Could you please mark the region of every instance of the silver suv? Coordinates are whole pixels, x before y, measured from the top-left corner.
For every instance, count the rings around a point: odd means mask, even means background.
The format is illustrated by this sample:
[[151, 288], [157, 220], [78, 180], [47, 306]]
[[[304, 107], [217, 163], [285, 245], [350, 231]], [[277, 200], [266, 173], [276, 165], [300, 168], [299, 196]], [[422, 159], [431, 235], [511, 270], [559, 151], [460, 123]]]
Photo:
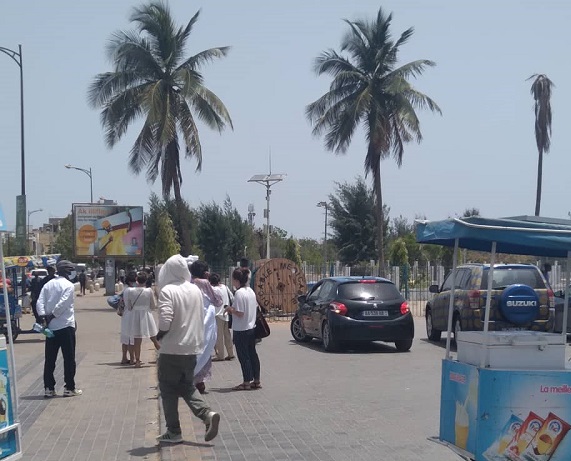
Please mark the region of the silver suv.
[[[554, 319], [554, 309], [555, 305], [554, 294], [538, 267], [524, 264], [499, 264], [494, 266], [492, 286], [489, 330], [493, 331], [512, 330], [552, 331]], [[483, 330], [490, 264], [468, 264], [456, 267], [453, 325], [454, 339], [459, 331], [474, 331]], [[439, 341], [442, 332], [447, 330], [448, 315], [452, 282], [452, 272], [449, 273], [441, 287], [434, 285], [430, 286], [429, 291], [436, 294], [427, 304], [425, 313], [427, 334], [430, 341]]]

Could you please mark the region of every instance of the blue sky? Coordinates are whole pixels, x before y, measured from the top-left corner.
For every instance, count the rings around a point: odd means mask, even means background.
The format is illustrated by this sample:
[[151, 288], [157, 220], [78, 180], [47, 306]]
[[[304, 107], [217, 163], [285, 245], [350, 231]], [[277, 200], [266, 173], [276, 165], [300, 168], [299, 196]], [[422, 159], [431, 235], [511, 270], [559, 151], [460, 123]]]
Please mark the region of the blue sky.
[[[314, 76], [312, 61], [324, 49], [337, 48], [346, 29], [343, 18], [373, 17], [380, 5], [393, 13], [393, 36], [414, 25], [415, 33], [401, 51], [400, 60], [431, 59], [438, 64], [412, 83], [441, 106], [443, 116], [419, 111], [424, 141], [406, 146], [402, 169], [391, 158], [382, 163], [383, 197], [393, 217], [443, 219], [477, 207], [486, 218], [534, 213], [537, 167], [533, 107], [528, 76], [543, 72], [554, 82], [552, 147], [544, 162], [542, 216], [567, 218], [571, 203], [567, 203], [571, 156], [568, 149], [571, 120], [571, 63], [568, 46], [571, 41], [571, 6], [563, 1], [454, 2], [450, 1], [341, 1], [293, 0], [289, 2], [213, 0], [206, 2], [172, 0], [169, 5], [178, 23], [186, 23], [199, 7], [202, 13], [188, 44], [187, 55], [215, 46], [232, 45], [229, 56], [204, 68], [206, 85], [226, 103], [236, 128], [220, 135], [200, 125], [204, 168], [197, 175], [193, 161], [184, 161], [182, 195], [194, 207], [214, 201], [221, 204], [227, 194], [245, 218], [250, 202], [256, 209], [255, 225], [262, 226], [265, 204], [265, 187], [247, 181], [252, 175], [268, 173], [270, 148], [272, 173], [286, 173], [286, 179], [271, 189], [271, 223], [298, 237], [323, 238], [323, 209], [315, 206], [335, 190], [335, 182], [352, 182], [362, 173], [366, 147], [362, 130], [357, 132], [347, 155], [338, 156], [324, 150], [322, 139], [313, 138], [303, 108], [328, 90], [329, 78]], [[30, 222], [36, 227], [51, 218], [68, 215], [73, 202], [89, 202], [89, 178], [81, 172], [64, 169], [65, 163], [93, 170], [94, 197], [113, 199], [124, 205], [147, 205], [150, 191], [160, 192], [160, 181], [152, 185], [128, 172], [127, 155], [140, 125], [135, 125], [112, 151], [105, 147], [98, 113], [87, 106], [87, 89], [95, 74], [112, 69], [105, 57], [105, 46], [113, 31], [131, 28], [128, 19], [132, 7], [141, 2], [105, 0], [53, 0], [49, 2], [7, 1], [0, 17], [0, 46], [16, 49], [23, 44], [24, 65], [26, 152], [26, 187], [28, 210], [45, 210], [31, 215]], [[19, 68], [8, 57], [0, 54], [0, 200], [10, 229], [15, 226], [15, 198], [20, 192]]]

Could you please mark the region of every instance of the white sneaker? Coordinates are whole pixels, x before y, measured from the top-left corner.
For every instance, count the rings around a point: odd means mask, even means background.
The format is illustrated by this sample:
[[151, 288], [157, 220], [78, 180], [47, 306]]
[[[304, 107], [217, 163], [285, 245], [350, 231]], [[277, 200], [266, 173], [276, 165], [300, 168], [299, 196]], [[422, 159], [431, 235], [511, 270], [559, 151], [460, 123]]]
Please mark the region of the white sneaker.
[[220, 414], [212, 411], [210, 411], [206, 416], [204, 421], [206, 425], [205, 441], [210, 441], [217, 437], [220, 419]]
[[183, 442], [183, 439], [181, 434], [174, 433], [167, 430], [165, 433], [158, 437], [157, 436], [157, 441], [160, 443], [169, 443], [174, 444]]
[[52, 398], [57, 396], [56, 391], [53, 389], [45, 388], [44, 394], [44, 398]]
[[66, 388], [65, 388], [63, 393], [63, 397], [69, 397], [78, 396], [82, 395], [83, 391], [79, 389], [69, 390]]

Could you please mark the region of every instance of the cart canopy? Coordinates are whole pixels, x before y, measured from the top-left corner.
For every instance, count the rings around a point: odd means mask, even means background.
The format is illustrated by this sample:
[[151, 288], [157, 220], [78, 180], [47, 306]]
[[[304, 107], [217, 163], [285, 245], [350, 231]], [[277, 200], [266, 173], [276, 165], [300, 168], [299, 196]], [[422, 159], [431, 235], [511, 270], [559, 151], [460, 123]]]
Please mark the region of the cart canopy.
[[492, 242], [496, 242], [496, 252], [502, 253], [554, 257], [567, 257], [571, 247], [571, 220], [569, 225], [562, 224], [560, 220], [537, 217], [502, 218], [492, 219], [477, 217], [455, 218], [438, 221], [416, 220], [416, 242], [454, 247], [455, 240], [459, 238], [459, 247], [479, 251], [492, 252]]

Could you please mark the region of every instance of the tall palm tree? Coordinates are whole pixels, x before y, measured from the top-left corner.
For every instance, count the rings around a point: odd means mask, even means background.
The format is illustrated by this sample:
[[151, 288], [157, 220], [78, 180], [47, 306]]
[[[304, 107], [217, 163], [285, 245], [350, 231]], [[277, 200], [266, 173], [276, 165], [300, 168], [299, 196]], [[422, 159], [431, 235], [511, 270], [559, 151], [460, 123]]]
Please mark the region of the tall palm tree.
[[329, 91], [306, 108], [307, 117], [314, 125], [313, 132], [316, 137], [325, 133], [325, 147], [336, 153], [346, 153], [356, 129], [361, 123], [369, 143], [365, 159], [365, 174], [372, 173], [377, 227], [377, 249], [381, 266], [384, 272], [384, 245], [383, 206], [381, 186], [381, 160], [392, 155], [400, 168], [402, 164], [404, 144], [412, 140], [421, 141], [420, 123], [415, 112], [415, 108], [425, 108], [441, 113], [440, 108], [432, 99], [414, 89], [406, 78], [419, 76], [427, 67], [436, 65], [430, 60], [419, 60], [397, 67], [398, 49], [407, 42], [413, 33], [413, 28], [407, 29], [396, 42], [392, 40], [390, 33], [392, 14], [386, 15], [381, 7], [374, 21], [359, 20], [353, 21], [345, 20], [350, 29], [341, 41], [341, 53], [331, 50], [323, 52], [315, 61], [314, 69], [318, 75], [328, 74], [333, 77]]
[[535, 101], [535, 131], [536, 143], [538, 151], [538, 170], [536, 195], [535, 216], [539, 216], [541, 199], [542, 185], [543, 154], [549, 152], [550, 146], [550, 140], [552, 131], [551, 127], [552, 123], [552, 114], [550, 101], [552, 90], [554, 86], [553, 82], [544, 74], [534, 74], [526, 80], [534, 79], [530, 91]]
[[[114, 70], [97, 75], [89, 89], [89, 103], [94, 108], [101, 109], [101, 122], [105, 130], [105, 142], [111, 148], [120, 140], [132, 123], [140, 117], [144, 118], [144, 124], [130, 152], [129, 167], [136, 175], [146, 168], [146, 178], [152, 184], [160, 174], [162, 185], [162, 192], [165, 199], [173, 189], [176, 202], [182, 204], [180, 189], [182, 181], [180, 162], [180, 143], [184, 145], [184, 158], [195, 158], [198, 172], [202, 168], [202, 152], [196, 118], [211, 128], [221, 132], [228, 125], [232, 127], [230, 115], [221, 100], [205, 86], [200, 70], [205, 63], [226, 56], [230, 47], [218, 47], [205, 50], [193, 56], [185, 58], [185, 46], [193, 27], [198, 19], [200, 11], [193, 16], [186, 26], [176, 27], [167, 4], [154, 1], [134, 9], [129, 19], [135, 26], [135, 30], [114, 32], [107, 49], [108, 58], [114, 63]], [[182, 254], [190, 252], [190, 237], [186, 231], [182, 237]]]

